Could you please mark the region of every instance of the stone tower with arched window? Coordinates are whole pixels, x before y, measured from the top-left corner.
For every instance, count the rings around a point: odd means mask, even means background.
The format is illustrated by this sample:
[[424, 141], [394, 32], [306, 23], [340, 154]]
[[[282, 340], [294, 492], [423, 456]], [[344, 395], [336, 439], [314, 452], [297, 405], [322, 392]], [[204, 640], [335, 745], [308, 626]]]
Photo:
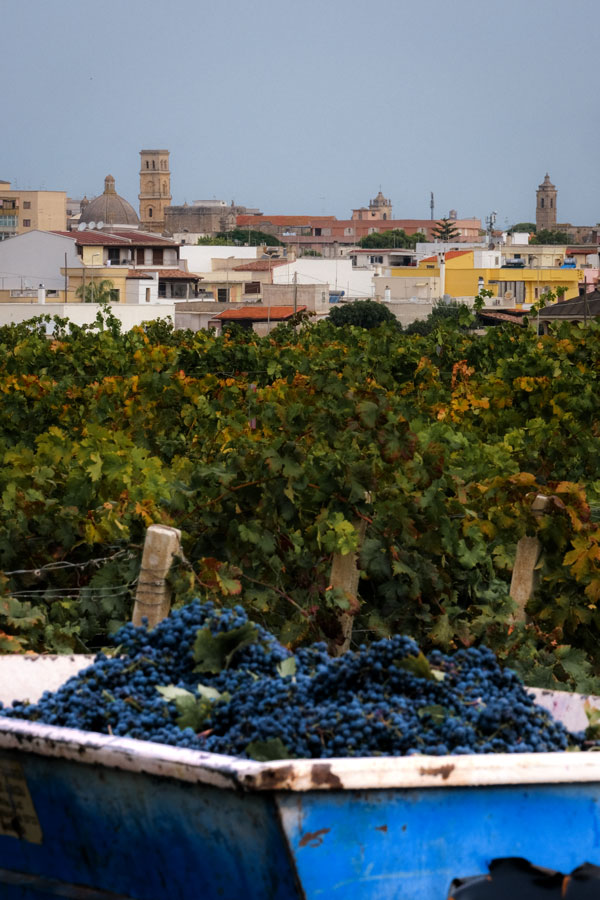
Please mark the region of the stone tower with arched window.
[[536, 205], [536, 222], [537, 230], [548, 229], [555, 230], [557, 221], [556, 205], [557, 195], [557, 188], [551, 183], [548, 172], [546, 174], [544, 180], [539, 186], [536, 193], [537, 200]]
[[379, 219], [388, 220], [392, 218], [392, 209], [391, 200], [384, 197], [380, 189], [377, 196], [369, 202], [369, 209], [370, 217]]
[[143, 230], [162, 233], [165, 227], [165, 208], [171, 205], [169, 157], [169, 150], [143, 150], [139, 152], [141, 157], [140, 172], [140, 182], [139, 205], [141, 226]]

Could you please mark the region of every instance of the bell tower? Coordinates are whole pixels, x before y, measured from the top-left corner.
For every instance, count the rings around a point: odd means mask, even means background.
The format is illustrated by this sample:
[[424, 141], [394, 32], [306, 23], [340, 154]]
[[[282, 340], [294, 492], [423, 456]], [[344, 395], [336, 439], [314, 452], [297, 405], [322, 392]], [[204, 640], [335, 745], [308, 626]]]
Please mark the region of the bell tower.
[[165, 226], [165, 208], [171, 205], [169, 157], [169, 150], [143, 150], [139, 152], [141, 157], [140, 172], [140, 183], [139, 204], [141, 228], [148, 231], [163, 233]]
[[536, 193], [536, 225], [538, 230], [546, 229], [555, 230], [557, 219], [556, 207], [557, 193], [557, 189], [550, 181], [549, 174], [546, 173], [544, 180], [539, 186]]

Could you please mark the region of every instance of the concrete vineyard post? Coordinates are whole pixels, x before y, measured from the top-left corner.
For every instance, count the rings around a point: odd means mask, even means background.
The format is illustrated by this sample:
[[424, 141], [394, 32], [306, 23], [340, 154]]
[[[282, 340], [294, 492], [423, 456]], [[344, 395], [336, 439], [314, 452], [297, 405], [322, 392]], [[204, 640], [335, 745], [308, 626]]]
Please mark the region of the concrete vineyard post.
[[[535, 588], [535, 571], [540, 555], [540, 543], [537, 537], [525, 536], [518, 541], [510, 588], [510, 596], [516, 602], [517, 606], [512, 618], [513, 622], [522, 622], [526, 621], [525, 607]], [[552, 498], [538, 494], [532, 505], [532, 512], [538, 517], [542, 515], [547, 508]]]
[[359, 570], [357, 562], [357, 556], [364, 540], [366, 529], [366, 521], [363, 519], [353, 522], [358, 538], [358, 551], [344, 554], [336, 553], [333, 556], [330, 578], [330, 584], [332, 588], [341, 588], [347, 596], [350, 603], [350, 611], [340, 611], [337, 617], [341, 633], [341, 642], [335, 640], [329, 641], [329, 652], [334, 656], [340, 656], [349, 649], [351, 640], [354, 619], [358, 605], [358, 596]]
[[169, 614], [171, 601], [170, 590], [167, 585], [166, 579], [174, 558], [180, 551], [180, 543], [181, 533], [179, 529], [161, 525], [152, 525], [147, 529], [132, 619], [133, 625], [140, 626], [144, 617], [148, 619], [148, 627], [153, 628]]

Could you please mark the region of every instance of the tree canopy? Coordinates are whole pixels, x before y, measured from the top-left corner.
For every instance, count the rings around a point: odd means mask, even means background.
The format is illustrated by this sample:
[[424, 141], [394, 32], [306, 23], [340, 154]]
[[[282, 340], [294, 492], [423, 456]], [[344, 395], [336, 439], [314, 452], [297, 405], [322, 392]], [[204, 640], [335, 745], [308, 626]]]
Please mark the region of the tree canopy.
[[435, 226], [432, 231], [433, 236], [438, 240], [443, 241], [449, 241], [454, 240], [460, 236], [460, 232], [449, 218], [442, 218]]
[[521, 232], [535, 233], [537, 228], [536, 224], [531, 222], [522, 222], [511, 225], [508, 233]]
[[530, 244], [540, 245], [547, 244], [553, 245], [568, 244], [570, 241], [569, 235], [565, 232], [548, 229], [543, 229], [538, 232], [530, 240]]
[[242, 228], [237, 228], [224, 232], [214, 236], [209, 236], [198, 239], [197, 244], [202, 245], [220, 246], [227, 245], [254, 246], [266, 245], [269, 246], [283, 246], [283, 243], [275, 236], [259, 230]]
[[391, 310], [381, 303], [371, 300], [359, 300], [333, 307], [329, 314], [328, 320], [338, 327], [354, 325], [367, 329], [374, 328], [385, 322], [389, 322], [401, 328], [400, 324]]
[[402, 229], [391, 229], [381, 232], [375, 232], [365, 236], [358, 241], [358, 245], [364, 249], [380, 249], [403, 248], [407, 249], [416, 247], [416, 243], [421, 242], [426, 240], [426, 236], [421, 232], [409, 235]]

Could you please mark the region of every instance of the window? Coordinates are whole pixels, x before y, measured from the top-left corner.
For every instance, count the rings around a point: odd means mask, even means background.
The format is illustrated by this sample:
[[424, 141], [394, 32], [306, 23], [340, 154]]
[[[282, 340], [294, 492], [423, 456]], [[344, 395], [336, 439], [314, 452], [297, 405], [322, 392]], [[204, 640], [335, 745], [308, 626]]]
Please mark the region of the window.
[[151, 298], [151, 290], [148, 286], [145, 290], [145, 299], [146, 303], [149, 303]]
[[320, 228], [314, 228], [314, 236], [321, 236], [322, 232], [322, 229]]
[[163, 248], [153, 248], [152, 253], [152, 265], [163, 265]]
[[31, 207], [31, 202], [29, 201], [24, 201], [23, 204], [23, 209], [30, 209]]
[[31, 227], [31, 220], [29, 219], [23, 219], [23, 227]]
[[245, 283], [244, 288], [244, 294], [260, 294], [261, 288], [261, 283], [258, 281], [249, 282]]
[[12, 227], [17, 228], [17, 215], [0, 215], [0, 227], [4, 226], [5, 227]]
[[110, 247], [112, 248], [108, 248], [108, 261], [110, 265], [119, 265], [120, 261], [120, 252], [119, 248]]
[[553, 199], [550, 199], [550, 208], [553, 208]]
[[217, 288], [217, 302], [227, 303], [229, 299], [229, 288]]
[[155, 162], [156, 161], [152, 160], [152, 169], [155, 169], [156, 167]]
[[148, 209], [148, 217], [151, 218], [153, 217], [153, 208], [151, 207], [149, 208]]
[[146, 160], [146, 167], [148, 170], [149, 166], [149, 162], [150, 161]]
[[540, 201], [540, 204], [541, 208], [544, 208], [544, 198], [542, 197]]

